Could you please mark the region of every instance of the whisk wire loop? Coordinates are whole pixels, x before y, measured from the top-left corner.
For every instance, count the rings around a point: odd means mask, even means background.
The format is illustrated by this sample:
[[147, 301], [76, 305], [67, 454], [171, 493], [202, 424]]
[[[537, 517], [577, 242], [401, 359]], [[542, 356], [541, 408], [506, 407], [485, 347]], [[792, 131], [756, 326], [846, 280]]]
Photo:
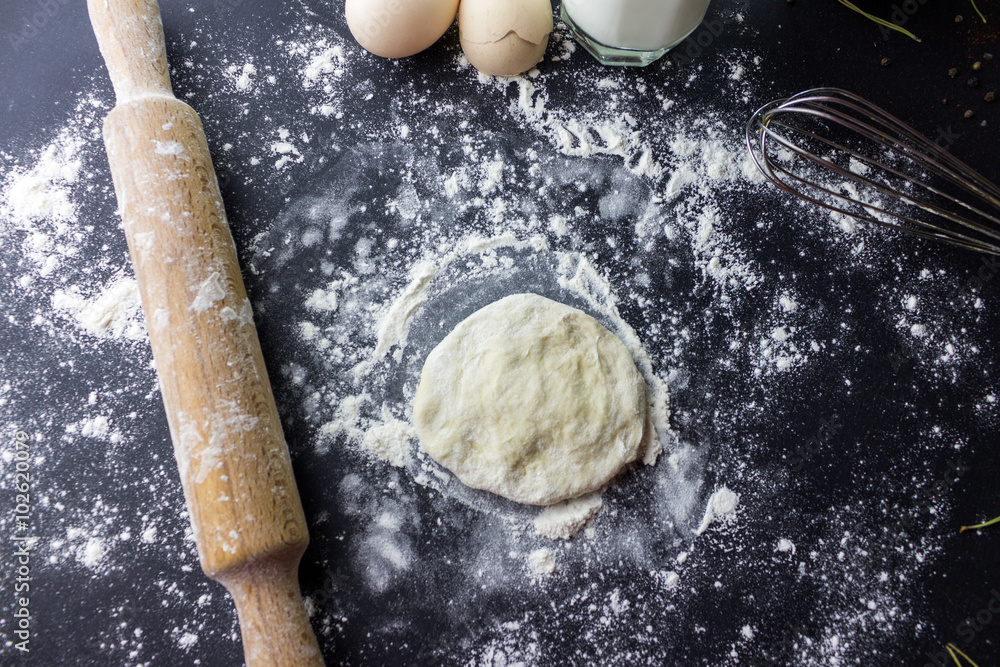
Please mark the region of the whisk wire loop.
[[[780, 100], [777, 108], [800, 113], [810, 105], [817, 104], [844, 123], [858, 123], [874, 134], [881, 136], [907, 156], [934, 171], [938, 172], [964, 188], [970, 180], [982, 187], [984, 198], [995, 206], [1000, 206], [1000, 187], [990, 182], [946, 150], [891, 114], [863, 98], [847, 91], [835, 88], [819, 88], [801, 93], [785, 100]], [[904, 140], [899, 142], [890, 135], [864, 123], [849, 115], [838, 111], [832, 104], [836, 104], [879, 122]], [[939, 158], [940, 162], [929, 157], [928, 153]]]
[[[861, 183], [884, 195], [897, 198], [905, 203], [912, 205], [984, 234], [1000, 238], [995, 230], [981, 223], [955, 213], [932, 202], [889, 187], [883, 183], [867, 177], [862, 173], [846, 169], [834, 162], [812, 154], [777, 134], [773, 134], [772, 138], [785, 147], [797, 153], [803, 157], [844, 177]], [[929, 184], [921, 181], [885, 163], [870, 157], [832, 140], [800, 127], [776, 119], [771, 121], [770, 127], [777, 126], [800, 133], [841, 153], [845, 153], [869, 166], [893, 175], [909, 184], [925, 190], [988, 220], [996, 225], [1000, 226], [1000, 218], [995, 216]], [[864, 129], [858, 129], [859, 134], [872, 138]], [[913, 221], [922, 226], [930, 226], [929, 222]], [[916, 161], [922, 166], [928, 166], [922, 161]], [[889, 216], [894, 214], [885, 211]]]
[[[818, 88], [762, 106], [751, 118], [746, 127], [746, 142], [751, 158], [762, 174], [776, 186], [809, 202], [856, 219], [964, 248], [1000, 255], [1000, 189], [950, 153], [886, 111], [852, 93], [834, 88]], [[812, 165], [821, 173], [836, 175], [838, 182], [821, 181]], [[883, 205], [879, 198], [861, 195], [871, 192], [898, 204]], [[848, 141], [829, 137], [831, 130], [845, 134]], [[787, 167], [781, 163], [805, 165], [806, 169]], [[915, 216], [921, 210], [930, 220]]]

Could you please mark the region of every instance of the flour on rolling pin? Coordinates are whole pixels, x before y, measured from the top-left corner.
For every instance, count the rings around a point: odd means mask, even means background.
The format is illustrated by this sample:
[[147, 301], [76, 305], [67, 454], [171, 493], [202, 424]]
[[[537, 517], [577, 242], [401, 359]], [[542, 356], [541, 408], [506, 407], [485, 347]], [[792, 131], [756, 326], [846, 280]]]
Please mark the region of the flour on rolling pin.
[[[176, 141], [154, 141], [155, 148], [154, 153], [158, 155], [175, 156], [181, 156], [184, 152], [184, 148], [182, 144]], [[170, 129], [170, 123], [164, 125], [164, 129]]]

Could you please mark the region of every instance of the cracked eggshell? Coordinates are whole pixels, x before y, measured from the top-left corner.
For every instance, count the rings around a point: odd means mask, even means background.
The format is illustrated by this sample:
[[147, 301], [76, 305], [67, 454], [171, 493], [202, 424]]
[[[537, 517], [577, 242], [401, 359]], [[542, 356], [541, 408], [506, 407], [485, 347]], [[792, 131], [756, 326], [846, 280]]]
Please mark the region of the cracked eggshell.
[[462, 47], [467, 59], [476, 69], [484, 74], [494, 76], [514, 76], [529, 70], [542, 59], [547, 46], [547, 39], [540, 44], [534, 44], [522, 39], [515, 33], [511, 32], [504, 38], [495, 42], [483, 44], [462, 41]]
[[519, 74], [529, 69], [539, 62], [544, 54], [553, 25], [552, 7], [549, 0], [462, 0], [458, 13], [459, 33], [461, 45], [470, 63], [480, 71], [487, 75], [510, 76]]
[[411, 56], [431, 46], [449, 29], [458, 11], [459, 0], [345, 0], [345, 18], [351, 33], [361, 46], [373, 54], [388, 58], [401, 58]]

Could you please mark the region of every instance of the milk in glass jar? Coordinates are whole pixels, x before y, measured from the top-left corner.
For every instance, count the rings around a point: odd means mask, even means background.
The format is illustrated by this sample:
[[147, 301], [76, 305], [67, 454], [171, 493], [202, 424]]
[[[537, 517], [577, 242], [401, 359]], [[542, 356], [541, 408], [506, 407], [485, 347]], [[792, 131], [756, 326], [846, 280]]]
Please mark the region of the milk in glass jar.
[[608, 65], [644, 66], [656, 60], [683, 41], [702, 21], [708, 9], [709, 0], [562, 0], [561, 17], [571, 29], [577, 41], [601, 62]]

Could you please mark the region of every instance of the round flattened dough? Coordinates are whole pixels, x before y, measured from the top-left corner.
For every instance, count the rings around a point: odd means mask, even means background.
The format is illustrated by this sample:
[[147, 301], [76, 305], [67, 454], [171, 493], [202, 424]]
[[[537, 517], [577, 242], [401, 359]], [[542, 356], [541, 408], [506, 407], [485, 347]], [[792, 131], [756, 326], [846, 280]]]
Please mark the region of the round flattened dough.
[[648, 407], [645, 383], [622, 342], [590, 316], [581, 311], [534, 294], [516, 294], [489, 305], [463, 320], [426, 358], [414, 403], [414, 423], [423, 449], [468, 486], [493, 492], [516, 501], [536, 505], [547, 505], [601, 488], [641, 453]]

